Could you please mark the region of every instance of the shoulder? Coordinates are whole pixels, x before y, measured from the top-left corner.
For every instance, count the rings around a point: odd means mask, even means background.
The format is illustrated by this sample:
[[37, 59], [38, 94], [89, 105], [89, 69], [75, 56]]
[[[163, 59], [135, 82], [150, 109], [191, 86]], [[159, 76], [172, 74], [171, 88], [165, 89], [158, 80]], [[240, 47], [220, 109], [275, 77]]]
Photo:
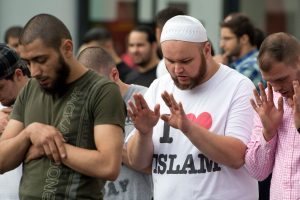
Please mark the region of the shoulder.
[[221, 65], [220, 70], [221, 77], [219, 79], [225, 84], [223, 85], [228, 85], [233, 89], [239, 87], [244, 87], [249, 89], [250, 91], [250, 93], [252, 93], [252, 89], [256, 87], [254, 86], [253, 82], [250, 79], [239, 72], [224, 65]]

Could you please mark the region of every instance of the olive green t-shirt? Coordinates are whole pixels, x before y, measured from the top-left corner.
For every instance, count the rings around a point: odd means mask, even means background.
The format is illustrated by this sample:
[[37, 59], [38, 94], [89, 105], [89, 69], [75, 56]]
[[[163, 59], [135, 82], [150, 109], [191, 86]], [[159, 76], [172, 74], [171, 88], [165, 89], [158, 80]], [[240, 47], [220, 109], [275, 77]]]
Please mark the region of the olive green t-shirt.
[[[94, 126], [101, 124], [114, 124], [124, 128], [126, 113], [126, 107], [117, 85], [106, 77], [89, 70], [80, 78], [66, 86], [66, 92], [60, 95], [53, 95], [47, 94], [41, 89], [40, 85], [36, 79], [31, 79], [21, 92], [15, 104], [10, 118], [23, 122], [25, 129], [30, 123], [37, 122], [56, 127], [63, 135], [68, 144], [86, 149], [95, 150], [96, 148], [94, 138]], [[23, 166], [23, 176], [21, 180], [19, 194], [21, 200], [46, 199], [67, 199], [102, 199], [102, 195], [101, 190], [105, 184], [105, 180], [101, 180], [84, 175], [77, 172], [64, 165], [57, 165], [46, 156], [41, 158], [33, 160]]]

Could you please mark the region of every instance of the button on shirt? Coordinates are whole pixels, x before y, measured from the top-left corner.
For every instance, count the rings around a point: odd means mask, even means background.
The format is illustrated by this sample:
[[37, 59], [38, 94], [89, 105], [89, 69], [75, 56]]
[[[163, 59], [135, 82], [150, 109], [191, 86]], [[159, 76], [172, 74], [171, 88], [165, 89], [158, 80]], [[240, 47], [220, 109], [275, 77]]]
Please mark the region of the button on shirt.
[[232, 63], [230, 65], [231, 68], [235, 69], [240, 73], [249, 78], [254, 84], [258, 91], [259, 91], [258, 84], [259, 82], [263, 83], [264, 87], [266, 87], [266, 82], [264, 81], [260, 72], [257, 60], [258, 54], [259, 53], [257, 49], [256, 49], [247, 53], [247, 54], [240, 58], [236, 60]]
[[[286, 99], [284, 99], [284, 113], [282, 122], [279, 126], [276, 135], [267, 143], [262, 133], [262, 125], [259, 116], [255, 112], [254, 123], [254, 127], [252, 133], [251, 140], [248, 145], [245, 158], [245, 163], [251, 175], [256, 179], [260, 181], [264, 180], [273, 171], [270, 192], [270, 200], [292, 200], [300, 198], [300, 135], [297, 131], [294, 125], [293, 114], [293, 110], [288, 104]], [[281, 95], [273, 91], [275, 105], [277, 106], [278, 99]]]

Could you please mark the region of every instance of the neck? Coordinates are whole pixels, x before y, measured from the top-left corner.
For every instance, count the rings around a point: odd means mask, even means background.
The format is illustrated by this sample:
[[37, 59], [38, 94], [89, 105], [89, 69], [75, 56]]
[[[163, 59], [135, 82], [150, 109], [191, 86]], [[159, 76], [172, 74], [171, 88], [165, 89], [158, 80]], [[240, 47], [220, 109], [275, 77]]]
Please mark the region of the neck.
[[128, 90], [130, 85], [123, 83], [120, 79], [116, 82], [120, 89], [120, 91], [123, 98], [124, 96]]
[[70, 74], [66, 81], [67, 85], [68, 84], [78, 79], [79, 78], [88, 71], [88, 69], [80, 64], [74, 56], [71, 59], [70, 57], [70, 62], [67, 63], [70, 68]]
[[219, 69], [220, 68], [220, 64], [218, 64], [211, 56], [206, 60], [207, 64], [207, 72], [205, 77], [201, 82], [200, 84], [204, 83], [210, 79]]
[[238, 58], [241, 58], [251, 51], [257, 48], [255, 47], [257, 46], [253, 46], [249, 44], [245, 46], [241, 49], [241, 50], [240, 54]]

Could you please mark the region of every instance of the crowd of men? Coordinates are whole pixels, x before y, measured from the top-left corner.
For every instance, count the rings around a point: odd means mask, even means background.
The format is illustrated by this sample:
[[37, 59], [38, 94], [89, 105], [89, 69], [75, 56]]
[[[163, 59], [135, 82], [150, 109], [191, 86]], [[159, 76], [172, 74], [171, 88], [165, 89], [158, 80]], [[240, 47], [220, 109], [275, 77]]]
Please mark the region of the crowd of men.
[[[137, 26], [128, 35], [128, 51], [137, 68], [133, 69], [126, 64], [115, 51], [113, 40], [109, 32], [103, 28], [94, 28], [88, 31], [83, 39], [83, 43], [76, 56], [71, 34], [61, 20], [49, 14], [39, 14], [30, 19], [24, 27], [13, 27], [6, 32], [4, 44], [0, 43], [0, 100], [1, 104], [0, 119], [0, 199], [97, 199], [154, 200], [219, 199], [225, 200], [240, 199], [246, 200], [263, 199], [300, 199], [300, 176], [299, 172], [300, 148], [300, 43], [294, 36], [283, 32], [271, 34], [261, 41], [257, 30], [246, 15], [239, 13], [232, 13], [221, 22], [220, 45], [225, 54], [214, 56], [205, 28], [198, 19], [184, 14], [180, 9], [166, 8], [156, 15], [156, 32], [148, 26]], [[258, 181], [271, 180], [271, 184], [266, 182], [258, 187]], [[163, 60], [157, 55], [158, 48], [162, 50]]]

